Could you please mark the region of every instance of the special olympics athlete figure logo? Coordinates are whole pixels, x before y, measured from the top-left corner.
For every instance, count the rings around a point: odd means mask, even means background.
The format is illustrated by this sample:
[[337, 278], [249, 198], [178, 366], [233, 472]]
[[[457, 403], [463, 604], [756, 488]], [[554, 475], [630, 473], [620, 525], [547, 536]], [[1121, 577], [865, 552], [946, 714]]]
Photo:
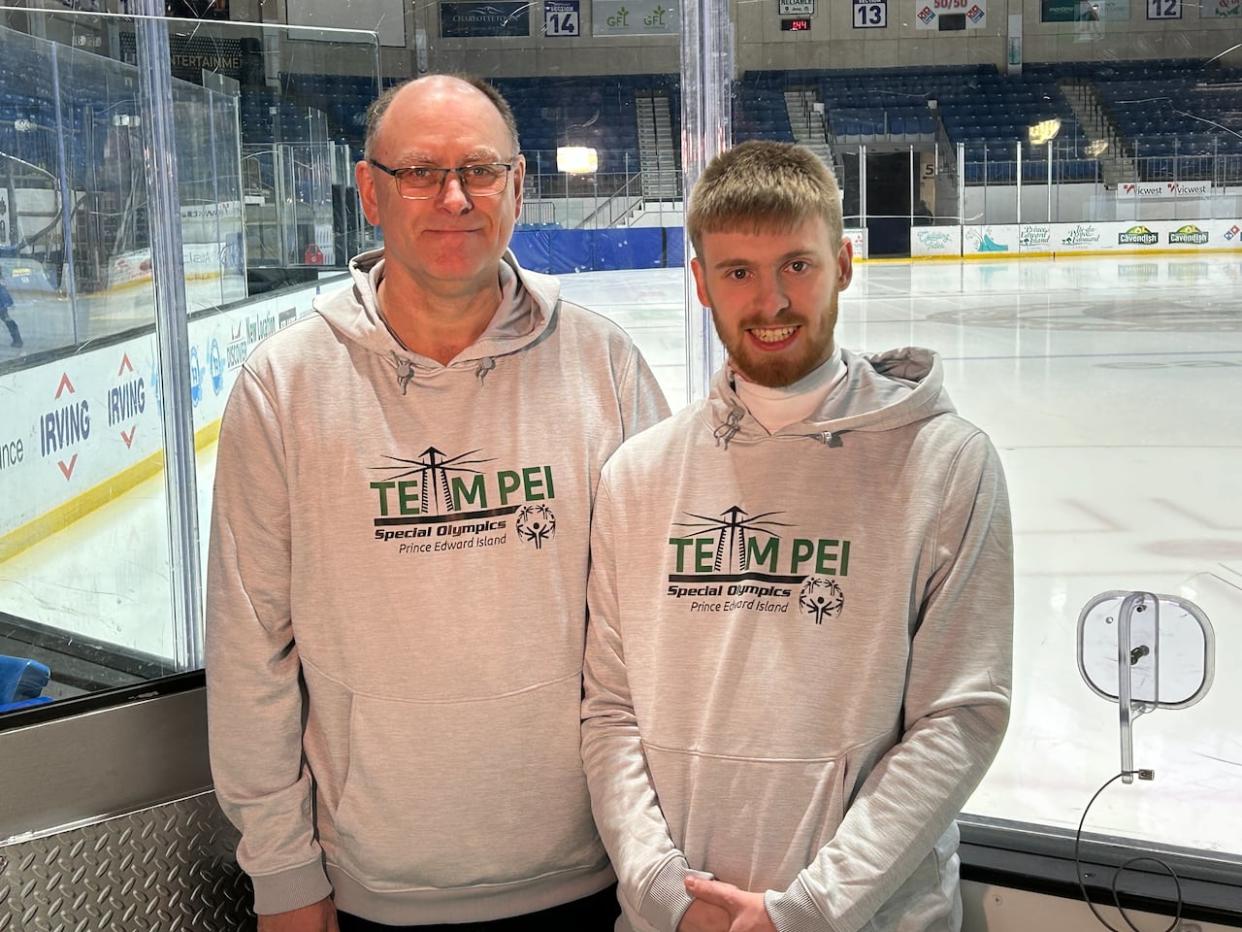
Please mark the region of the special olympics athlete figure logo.
[[555, 536], [556, 526], [556, 520], [552, 511], [545, 505], [526, 505], [519, 510], [516, 523], [516, 530], [519, 537], [524, 540], [534, 544], [537, 550], [542, 548], [543, 544]]
[[834, 580], [821, 576], [808, 576], [804, 582], [799, 593], [799, 605], [807, 615], [813, 617], [817, 625], [822, 624], [824, 619], [835, 617], [840, 614], [844, 606], [844, 597], [842, 589]]

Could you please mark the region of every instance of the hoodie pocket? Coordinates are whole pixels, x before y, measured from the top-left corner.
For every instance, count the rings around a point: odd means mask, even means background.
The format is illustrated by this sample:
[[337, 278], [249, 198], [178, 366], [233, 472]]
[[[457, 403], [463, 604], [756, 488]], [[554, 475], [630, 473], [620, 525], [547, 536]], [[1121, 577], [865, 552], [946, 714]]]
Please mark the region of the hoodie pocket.
[[843, 817], [847, 766], [845, 758], [799, 760], [742, 758], [707, 755], [646, 745], [647, 759], [660, 804], [675, 844], [686, 854], [691, 868], [709, 871], [719, 878], [748, 890], [785, 889], [835, 833]]
[[447, 888], [526, 881], [542, 875], [597, 866], [605, 859], [593, 825], [579, 751], [579, 678], [578, 674], [501, 698], [422, 704], [355, 695], [351, 714], [350, 767], [334, 822], [341, 849], [333, 859], [371, 889]]

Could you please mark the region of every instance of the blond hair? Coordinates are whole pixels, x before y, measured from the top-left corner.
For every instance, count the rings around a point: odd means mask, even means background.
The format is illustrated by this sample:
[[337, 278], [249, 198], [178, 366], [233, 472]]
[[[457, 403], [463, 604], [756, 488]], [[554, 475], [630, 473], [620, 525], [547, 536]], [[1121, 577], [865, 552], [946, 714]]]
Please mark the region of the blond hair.
[[687, 231], [696, 250], [701, 252], [701, 238], [704, 233], [741, 229], [762, 230], [788, 230], [813, 217], [822, 217], [835, 241], [843, 237], [843, 223], [840, 191], [834, 175], [818, 156], [805, 147], [788, 143], [753, 140], [744, 142], [719, 155], [710, 162], [694, 187], [686, 220]]

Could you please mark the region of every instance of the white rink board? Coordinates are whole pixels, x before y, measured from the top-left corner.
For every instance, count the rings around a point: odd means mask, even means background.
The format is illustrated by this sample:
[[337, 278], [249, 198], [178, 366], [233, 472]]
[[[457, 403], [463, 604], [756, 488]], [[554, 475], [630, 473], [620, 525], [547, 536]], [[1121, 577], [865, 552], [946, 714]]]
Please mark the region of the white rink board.
[[1183, 251], [1234, 249], [1242, 250], [1242, 218], [1225, 218], [1204, 220], [1114, 221], [1095, 223], [1049, 223], [976, 225], [961, 227], [911, 227], [911, 250], [914, 257], [963, 255], [967, 257], [1018, 253], [1063, 254], [1116, 251], [1124, 252], [1168, 250]]
[[1179, 250], [1216, 249], [1242, 249], [1242, 219], [1226, 219], [1187, 221], [1165, 221], [1052, 224], [1050, 252]]
[[864, 228], [850, 228], [848, 227], [843, 230], [843, 235], [851, 241], [853, 248], [853, 255], [855, 259], [863, 259], [867, 258], [867, 230]]
[[1018, 229], [1018, 244], [1020, 252], [1048, 253], [1052, 248], [1053, 224], [1047, 223], [1021, 224]]
[[[156, 340], [153, 333], [0, 377], [0, 397], [8, 398], [0, 440], [9, 452], [0, 476], [0, 538], [162, 450], [161, 393], [156, 366]], [[190, 379], [196, 431], [219, 419], [241, 362], [264, 336], [311, 312], [311, 303], [320, 286], [313, 286], [189, 321], [190, 350]]]
[[995, 224], [997, 225], [966, 226], [963, 231], [962, 247], [965, 255], [999, 255], [1017, 253], [1019, 249], [1019, 226], [1015, 224]]
[[927, 256], [960, 256], [962, 251], [962, 226], [925, 226], [911, 228], [911, 246], [912, 256], [918, 257]]

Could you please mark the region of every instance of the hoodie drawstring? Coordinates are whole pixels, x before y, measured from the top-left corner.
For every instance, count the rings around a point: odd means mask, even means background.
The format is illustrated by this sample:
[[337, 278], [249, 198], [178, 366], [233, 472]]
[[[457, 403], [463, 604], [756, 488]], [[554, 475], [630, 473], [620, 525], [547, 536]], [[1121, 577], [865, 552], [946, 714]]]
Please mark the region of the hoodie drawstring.
[[[396, 370], [396, 379], [403, 395], [407, 394], [409, 384], [417, 376], [415, 365], [410, 359], [401, 356], [394, 351], [390, 354]], [[486, 378], [487, 374], [496, 368], [496, 360], [490, 355], [481, 358], [478, 363], [476, 373], [481, 383]]]
[[496, 363], [494, 358], [490, 355], [482, 358], [479, 362], [476, 372], [481, 384], [489, 373], [496, 368]]
[[[740, 431], [740, 423], [746, 412], [744, 408], [734, 407], [730, 411], [724, 422], [715, 428], [713, 435], [720, 446], [727, 450], [729, 444]], [[771, 435], [770, 440], [812, 440], [830, 448], [841, 446], [840, 434], [832, 431], [819, 431], [803, 433], [779, 433]]]
[[729, 443], [737, 434], [740, 430], [740, 423], [745, 414], [745, 409], [739, 406], [735, 406], [730, 411], [724, 423], [718, 426], [713, 433], [718, 446], [722, 445], [727, 450]]
[[397, 383], [401, 390], [403, 397], [407, 392], [409, 383], [415, 378], [415, 370], [413, 362], [407, 358], [401, 357], [394, 350], [391, 354], [397, 371], [396, 375]]

